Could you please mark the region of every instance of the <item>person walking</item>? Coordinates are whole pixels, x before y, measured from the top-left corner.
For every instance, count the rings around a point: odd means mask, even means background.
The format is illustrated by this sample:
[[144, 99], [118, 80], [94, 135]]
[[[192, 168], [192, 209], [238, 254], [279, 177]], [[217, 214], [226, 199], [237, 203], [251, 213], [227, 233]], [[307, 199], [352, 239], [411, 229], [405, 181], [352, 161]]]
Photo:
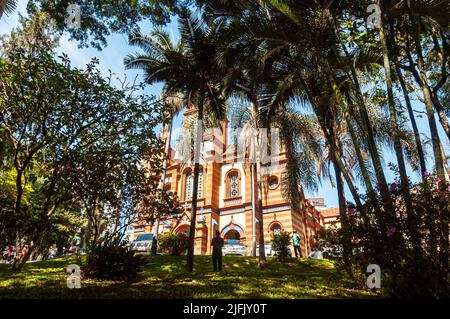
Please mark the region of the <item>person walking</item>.
[[212, 254], [213, 266], [214, 271], [221, 271], [222, 269], [222, 248], [224, 244], [224, 240], [220, 237], [220, 231], [216, 229], [215, 235], [217, 236], [212, 239], [211, 245], [213, 248]]
[[81, 237], [80, 237], [77, 232], [72, 239], [71, 242], [71, 249], [70, 247], [71, 252], [77, 255], [78, 255], [80, 251]]
[[299, 255], [300, 257], [301, 258], [302, 258], [302, 254], [300, 246], [301, 237], [300, 236], [295, 229], [293, 232], [293, 234], [292, 238], [294, 249], [295, 256], [297, 259]]

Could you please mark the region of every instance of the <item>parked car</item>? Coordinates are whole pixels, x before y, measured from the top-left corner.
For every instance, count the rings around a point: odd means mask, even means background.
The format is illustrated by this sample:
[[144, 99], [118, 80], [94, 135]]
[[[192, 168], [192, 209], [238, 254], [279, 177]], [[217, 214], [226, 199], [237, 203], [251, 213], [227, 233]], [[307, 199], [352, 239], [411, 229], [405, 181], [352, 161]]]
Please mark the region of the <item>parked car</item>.
[[[337, 259], [342, 258], [342, 249], [336, 248], [332, 249], [329, 247], [324, 247], [316, 248], [318, 247], [314, 248], [313, 248], [308, 258], [319, 259], [324, 259], [322, 258], [329, 259]], [[358, 250], [355, 249], [354, 252], [356, 253]]]
[[151, 233], [142, 233], [144, 234], [139, 234], [135, 240], [131, 243], [130, 248], [131, 251], [150, 251], [153, 240], [153, 234]]
[[[271, 243], [265, 243], [264, 245], [265, 251], [265, 255], [268, 257], [276, 256], [276, 252], [273, 250], [272, 245]], [[292, 257], [292, 252], [290, 248], [288, 246], [287, 249], [287, 253], [289, 257]], [[259, 245], [257, 245], [256, 254], [256, 256], [259, 256]]]
[[244, 244], [243, 244], [238, 240], [224, 240], [224, 245], [222, 249], [223, 256], [224, 255], [238, 255], [245, 256], [246, 254], [246, 248]]

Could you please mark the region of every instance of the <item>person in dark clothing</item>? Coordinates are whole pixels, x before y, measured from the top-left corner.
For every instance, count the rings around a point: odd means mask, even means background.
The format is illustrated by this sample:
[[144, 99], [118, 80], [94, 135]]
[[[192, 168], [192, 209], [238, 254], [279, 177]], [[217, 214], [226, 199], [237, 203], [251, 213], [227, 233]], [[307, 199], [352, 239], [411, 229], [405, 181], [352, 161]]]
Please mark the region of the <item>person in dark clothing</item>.
[[212, 239], [211, 245], [213, 249], [212, 255], [213, 263], [213, 267], [214, 271], [221, 271], [222, 269], [222, 248], [224, 244], [224, 240], [220, 237], [220, 231], [218, 230], [217, 229], [215, 233], [216, 237]]

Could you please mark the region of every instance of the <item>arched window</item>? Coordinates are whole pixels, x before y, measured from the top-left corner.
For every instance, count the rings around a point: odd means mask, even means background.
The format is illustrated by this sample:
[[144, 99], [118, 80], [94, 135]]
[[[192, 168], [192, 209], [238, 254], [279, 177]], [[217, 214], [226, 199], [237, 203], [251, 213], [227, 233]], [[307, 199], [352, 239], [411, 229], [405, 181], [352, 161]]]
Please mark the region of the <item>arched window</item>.
[[222, 237], [226, 240], [226, 243], [234, 243], [238, 242], [243, 239], [245, 232], [243, 228], [237, 224], [235, 224], [232, 220], [227, 226], [222, 229], [221, 233]]
[[198, 198], [204, 197], [203, 196], [203, 171], [201, 168], [199, 172], [198, 183], [198, 189], [197, 194]]
[[281, 225], [277, 224], [276, 224], [272, 226], [272, 231], [273, 235], [277, 235], [281, 234]]
[[[190, 200], [192, 199], [193, 191], [193, 180], [194, 180], [193, 176], [193, 172], [190, 172], [186, 174], [185, 190], [185, 200]], [[200, 199], [203, 195], [203, 171], [201, 168], [199, 172], [198, 182], [198, 186], [197, 195]]]
[[233, 240], [240, 240], [240, 234], [237, 230], [231, 229], [224, 235], [224, 239]]
[[189, 235], [190, 229], [189, 225], [181, 225], [181, 226], [177, 228], [175, 232], [178, 234], [184, 234]]
[[240, 196], [240, 182], [239, 173], [236, 171], [232, 171], [227, 175], [226, 182], [226, 188], [227, 186], [226, 194], [227, 192], [227, 197], [231, 198]]
[[192, 172], [190, 172], [186, 175], [185, 194], [185, 200], [189, 200], [192, 199], [193, 185], [193, 176]]
[[282, 230], [282, 227], [280, 223], [279, 222], [275, 222], [270, 226], [269, 231], [270, 229], [270, 237], [273, 239], [275, 235], [277, 235], [281, 234]]

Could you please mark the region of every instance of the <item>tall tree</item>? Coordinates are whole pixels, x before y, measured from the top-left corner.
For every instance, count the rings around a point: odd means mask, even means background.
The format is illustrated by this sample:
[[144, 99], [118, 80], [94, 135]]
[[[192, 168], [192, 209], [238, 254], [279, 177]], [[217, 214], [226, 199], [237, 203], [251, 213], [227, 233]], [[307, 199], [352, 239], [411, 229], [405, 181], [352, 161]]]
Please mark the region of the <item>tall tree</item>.
[[[45, 38], [46, 30], [51, 27], [45, 16], [36, 16], [31, 19], [22, 21], [22, 27], [15, 31], [6, 43], [6, 53], [0, 67], [0, 126], [11, 146], [12, 160], [10, 168], [14, 170], [15, 178], [15, 195], [13, 209], [16, 216], [33, 213], [33, 217], [28, 220], [33, 227], [17, 228], [15, 236], [18, 253], [27, 245], [29, 249], [22, 254], [18, 254], [14, 264], [14, 271], [20, 271], [35, 247], [48, 233], [50, 219], [64, 203], [76, 200], [76, 195], [66, 183], [72, 166], [83, 163], [84, 158], [102, 145], [110, 145], [97, 155], [108, 156], [119, 148], [123, 158], [137, 160], [138, 154], [148, 141], [154, 140], [152, 128], [155, 122], [156, 110], [153, 105], [153, 100], [145, 96], [135, 97], [134, 89], [115, 89], [108, 84], [110, 80], [102, 78], [96, 67], [95, 61], [87, 65], [85, 70], [73, 69], [68, 58], [63, 56], [57, 60], [53, 55], [53, 47], [48, 43], [54, 43], [54, 39], [46, 41], [25, 41], [29, 35], [38, 34]], [[33, 201], [25, 201], [26, 189], [36, 178], [40, 184]], [[28, 45], [17, 45], [22, 42]], [[37, 171], [41, 175], [31, 173]], [[124, 150], [126, 144], [129, 148]]]
[[125, 58], [125, 66], [132, 68], [142, 68], [146, 73], [145, 79], [147, 83], [164, 82], [167, 91], [184, 92], [184, 97], [188, 108], [195, 109], [198, 123], [195, 140], [201, 142], [195, 143], [194, 158], [194, 170], [191, 221], [187, 260], [187, 271], [193, 271], [194, 246], [198, 191], [198, 179], [200, 168], [199, 160], [204, 117], [205, 112], [217, 121], [225, 118], [225, 101], [219, 86], [222, 71], [216, 60], [216, 55], [223, 33], [218, 31], [224, 26], [215, 22], [205, 25], [203, 20], [187, 10], [180, 13], [179, 25], [181, 36], [181, 43], [175, 50], [171, 47], [163, 48], [159, 47], [152, 38], [134, 32], [130, 37], [130, 43], [138, 45], [147, 52], [143, 55], [129, 56]]

